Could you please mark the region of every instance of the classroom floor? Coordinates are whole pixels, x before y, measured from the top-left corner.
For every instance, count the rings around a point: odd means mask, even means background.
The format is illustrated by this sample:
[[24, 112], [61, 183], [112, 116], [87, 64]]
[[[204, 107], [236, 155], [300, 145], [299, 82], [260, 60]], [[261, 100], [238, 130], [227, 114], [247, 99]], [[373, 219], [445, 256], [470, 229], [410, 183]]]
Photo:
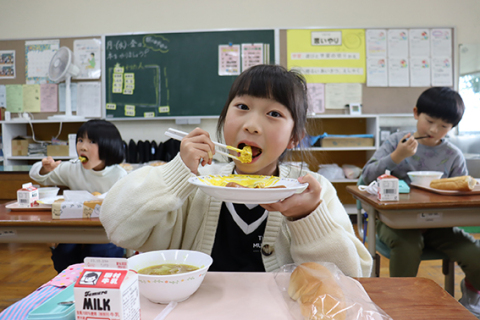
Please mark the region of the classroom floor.
[[[53, 278], [57, 274], [53, 267], [51, 260], [51, 252], [48, 244], [6, 244], [2, 243], [0, 246], [0, 276], [0, 312], [12, 304], [26, 296], [43, 284]], [[418, 275], [420, 277], [432, 279], [443, 287], [444, 281], [444, 276], [441, 269], [441, 260], [435, 260], [431, 261], [422, 261]], [[455, 298], [458, 300], [461, 296], [459, 285], [464, 276], [460, 268], [461, 267], [455, 266]], [[381, 266], [380, 277], [389, 277], [389, 260], [381, 256]], [[474, 234], [475, 238], [480, 239], [480, 233]]]

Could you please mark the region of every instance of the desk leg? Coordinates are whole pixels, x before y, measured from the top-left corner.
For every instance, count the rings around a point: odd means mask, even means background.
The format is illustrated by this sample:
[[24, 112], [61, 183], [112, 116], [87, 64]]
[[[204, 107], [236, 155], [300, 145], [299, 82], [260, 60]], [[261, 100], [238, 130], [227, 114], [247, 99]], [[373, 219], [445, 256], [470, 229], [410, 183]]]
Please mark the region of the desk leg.
[[377, 255], [376, 254], [376, 217], [377, 211], [373, 208], [371, 207], [367, 209], [368, 217], [367, 233], [368, 245], [368, 249], [372, 257], [373, 261], [373, 266], [372, 270], [371, 277], [375, 277], [375, 273], [377, 265], [378, 265], [376, 259]]

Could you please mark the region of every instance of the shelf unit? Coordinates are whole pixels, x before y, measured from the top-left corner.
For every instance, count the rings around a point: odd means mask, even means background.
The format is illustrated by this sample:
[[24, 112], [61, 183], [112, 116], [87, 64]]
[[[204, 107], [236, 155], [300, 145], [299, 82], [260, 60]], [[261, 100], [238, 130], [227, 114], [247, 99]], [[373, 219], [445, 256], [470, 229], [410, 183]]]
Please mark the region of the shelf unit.
[[[320, 135], [324, 133], [345, 135], [356, 134], [372, 134], [374, 137], [374, 145], [363, 147], [330, 147], [326, 148], [318, 147], [303, 148], [314, 156], [303, 160], [297, 151], [293, 156], [295, 161], [303, 161], [307, 162], [311, 171], [317, 172], [320, 164], [331, 164], [335, 163], [341, 166], [345, 164], [351, 164], [356, 166], [362, 168], [371, 157], [380, 145], [380, 126], [395, 126], [400, 127], [415, 126], [415, 121], [412, 114], [383, 114], [375, 115], [371, 114], [357, 115], [323, 114], [321, 115], [309, 116], [307, 130], [308, 134], [312, 136]], [[346, 192], [346, 186], [356, 184], [359, 179], [337, 179], [331, 181], [334, 186], [341, 201], [347, 209], [347, 213], [356, 213], [355, 201], [352, 196]]]
[[[63, 140], [67, 140], [70, 133], [76, 133], [78, 129], [84, 121], [68, 121], [48, 120], [32, 120], [30, 121], [16, 120], [14, 121], [1, 121], [2, 136], [3, 142], [3, 151], [4, 155], [3, 160], [3, 165], [24, 165], [32, 162], [41, 160], [45, 156], [12, 156], [12, 139], [18, 136], [32, 136], [32, 126], [33, 128], [36, 140], [41, 141], [51, 141], [52, 137], [56, 137], [58, 134], [58, 139]], [[54, 156], [55, 160], [68, 160], [72, 157], [64, 156]]]

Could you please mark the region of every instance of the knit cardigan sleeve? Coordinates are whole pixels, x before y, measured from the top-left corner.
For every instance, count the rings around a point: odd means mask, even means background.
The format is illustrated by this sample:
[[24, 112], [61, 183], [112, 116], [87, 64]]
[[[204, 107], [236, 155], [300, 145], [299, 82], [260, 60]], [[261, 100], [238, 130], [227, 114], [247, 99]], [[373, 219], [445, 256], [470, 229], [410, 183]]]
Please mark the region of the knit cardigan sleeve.
[[162, 166], [149, 166], [136, 170], [117, 182], [109, 191], [101, 207], [100, 219], [110, 240], [121, 247], [144, 251], [166, 249], [177, 246], [181, 243], [182, 233], [190, 202], [187, 198], [196, 188], [188, 182], [188, 178], [195, 176], [181, 160], [178, 154], [173, 160]]

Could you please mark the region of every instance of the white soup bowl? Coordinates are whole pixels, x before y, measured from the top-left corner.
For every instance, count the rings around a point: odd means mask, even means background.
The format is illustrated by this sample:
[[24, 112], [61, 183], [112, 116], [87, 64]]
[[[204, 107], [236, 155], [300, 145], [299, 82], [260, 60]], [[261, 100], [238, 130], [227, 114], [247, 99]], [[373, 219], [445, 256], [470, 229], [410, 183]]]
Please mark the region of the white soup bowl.
[[442, 178], [443, 172], [433, 171], [411, 171], [407, 173], [412, 183], [414, 183], [418, 185], [426, 187], [430, 187], [430, 182], [433, 180]]
[[128, 268], [137, 272], [142, 269], [152, 266], [164, 264], [183, 264], [197, 267], [200, 269], [189, 272], [169, 275], [152, 275], [138, 274], [139, 282], [139, 289], [141, 294], [151, 301], [155, 303], [167, 304], [173, 301], [180, 302], [186, 300], [199, 288], [205, 277], [208, 269], [213, 261], [210, 256], [202, 252], [185, 250], [160, 250], [148, 252], [138, 254], [128, 258]]

